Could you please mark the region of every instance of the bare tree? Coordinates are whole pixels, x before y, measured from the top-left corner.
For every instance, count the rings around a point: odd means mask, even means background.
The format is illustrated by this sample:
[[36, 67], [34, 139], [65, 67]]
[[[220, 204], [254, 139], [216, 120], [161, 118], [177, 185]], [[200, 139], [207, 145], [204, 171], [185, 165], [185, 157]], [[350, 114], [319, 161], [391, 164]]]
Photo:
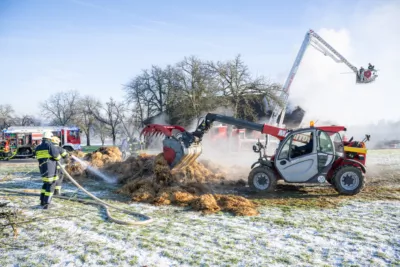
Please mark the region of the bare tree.
[[40, 126], [41, 124], [40, 120], [36, 118], [33, 116], [25, 114], [26, 115], [19, 116], [21, 117], [16, 117], [15, 120], [16, 125], [25, 126]]
[[121, 110], [117, 109], [120, 114], [121, 118], [121, 125], [125, 136], [128, 136], [131, 140], [136, 135], [134, 134], [139, 134], [143, 124], [143, 122], [140, 118], [137, 113], [136, 107], [134, 107], [130, 109], [126, 108], [126, 110]]
[[93, 115], [96, 120], [104, 124], [105, 127], [110, 130], [113, 141], [114, 147], [116, 143], [116, 137], [118, 133], [118, 128], [121, 124], [122, 119], [121, 115], [124, 111], [125, 107], [124, 108], [124, 103], [116, 102], [112, 97], [108, 102], [106, 102], [105, 106], [100, 106], [97, 110], [92, 107], [88, 107], [88, 111]]
[[147, 118], [162, 113], [166, 111], [169, 98], [169, 78], [168, 80], [169, 68], [165, 70], [161, 68], [153, 65], [150, 70], [143, 70], [143, 73], [135, 77], [124, 89], [127, 94], [128, 104], [133, 104], [135, 108], [134, 110], [137, 116], [139, 116], [141, 121], [143, 121]]
[[147, 98], [146, 91], [144, 88], [141, 76], [136, 76], [129, 85], [125, 86], [124, 89], [127, 94], [127, 104], [134, 106], [133, 110], [134, 116], [141, 122], [141, 127], [143, 122], [150, 114], [149, 110], [151, 109], [150, 104], [151, 100]]
[[96, 121], [94, 124], [94, 128], [97, 136], [99, 137], [102, 144], [102, 146], [104, 146], [106, 138], [111, 136], [111, 132], [106, 124], [99, 121]]
[[14, 114], [15, 112], [12, 106], [8, 104], [4, 104], [6, 105], [0, 105], [0, 125], [1, 129], [7, 128], [13, 124], [15, 119]]
[[[219, 107], [230, 107], [234, 112], [234, 116], [245, 119], [254, 119], [259, 111], [264, 108], [263, 101], [281, 104], [277, 93], [282, 89], [279, 85], [268, 82], [264, 77], [253, 77], [239, 55], [234, 60], [223, 62], [205, 62], [193, 56], [186, 57], [175, 65], [169, 65], [163, 69], [154, 65], [150, 70], [144, 70], [142, 74], [136, 76], [124, 89], [127, 94], [128, 105], [133, 106], [133, 116], [136, 123], [142, 127], [145, 120], [161, 113], [166, 113], [169, 123], [187, 125], [195, 119], [199, 119], [204, 113]], [[267, 110], [265, 111], [267, 117]]]
[[217, 74], [216, 77], [218, 85], [229, 104], [232, 107], [235, 117], [245, 118], [253, 115], [254, 111], [252, 107], [254, 102], [262, 102], [264, 98], [269, 102], [272, 100], [282, 106], [282, 104], [277, 95], [277, 93], [280, 89], [279, 85], [268, 83], [264, 77], [253, 78], [250, 73], [247, 67], [242, 60], [240, 55], [237, 55], [234, 60], [225, 62], [209, 63], [210, 68]]
[[60, 92], [50, 96], [47, 100], [42, 103], [40, 103], [41, 111], [45, 118], [52, 120], [55, 125], [66, 126], [72, 124], [75, 117], [78, 112], [77, 106], [79, 101], [79, 92], [70, 90], [72, 91]]
[[90, 146], [91, 134], [91, 133], [93, 129], [96, 118], [95, 117], [91, 111], [97, 111], [101, 105], [99, 101], [94, 98], [90, 96], [86, 96], [78, 100], [77, 107], [78, 111], [74, 119], [74, 121], [86, 135], [86, 142], [87, 146]]
[[178, 63], [176, 66], [176, 70], [174, 75], [176, 82], [170, 93], [172, 99], [176, 99], [172, 109], [181, 117], [185, 119], [187, 123], [192, 118], [199, 119], [204, 112], [216, 108], [216, 97], [218, 94], [219, 89], [216, 84], [213, 76], [213, 72], [202, 61], [195, 57], [191, 56]]
[[159, 67], [153, 65], [150, 71], [145, 70], [141, 77], [144, 88], [147, 95], [147, 99], [149, 100], [150, 104], [150, 109], [156, 114], [164, 112], [166, 107], [166, 103], [167, 87], [165, 79], [165, 74], [163, 70]]

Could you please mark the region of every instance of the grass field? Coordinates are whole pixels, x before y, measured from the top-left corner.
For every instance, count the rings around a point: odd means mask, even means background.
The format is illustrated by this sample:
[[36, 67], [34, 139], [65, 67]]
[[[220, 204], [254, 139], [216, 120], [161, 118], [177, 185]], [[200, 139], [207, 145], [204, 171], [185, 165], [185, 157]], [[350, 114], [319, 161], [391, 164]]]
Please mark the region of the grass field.
[[[84, 187], [106, 201], [128, 209], [146, 214], [154, 218], [154, 223], [140, 227], [118, 225], [107, 220], [103, 209], [95, 206], [55, 199], [58, 209], [46, 211], [37, 208], [38, 197], [21, 196], [0, 192], [0, 203], [7, 201], [9, 206], [22, 212], [18, 220], [29, 222], [18, 226], [18, 236], [10, 226], [0, 233], [0, 253], [6, 257], [0, 257], [0, 266], [276, 266], [400, 266], [400, 189], [400, 150], [369, 151], [368, 165], [369, 169], [368, 184], [372, 185], [355, 197], [338, 196], [329, 185], [303, 187], [283, 184], [273, 196], [251, 196], [259, 205], [260, 216], [238, 217], [225, 213], [205, 215], [179, 207], [159, 206], [128, 202], [126, 198], [113, 192], [119, 187], [94, 180], [86, 180]], [[26, 175], [17, 166], [5, 173], [0, 171], [0, 187], [39, 190], [42, 184], [37, 172]], [[65, 193], [70, 196], [85, 197], [71, 185], [65, 182]], [[114, 213], [115, 217], [127, 219], [127, 215]]]
[[82, 152], [87, 153], [93, 152], [94, 151], [101, 147], [102, 146], [82, 146]]

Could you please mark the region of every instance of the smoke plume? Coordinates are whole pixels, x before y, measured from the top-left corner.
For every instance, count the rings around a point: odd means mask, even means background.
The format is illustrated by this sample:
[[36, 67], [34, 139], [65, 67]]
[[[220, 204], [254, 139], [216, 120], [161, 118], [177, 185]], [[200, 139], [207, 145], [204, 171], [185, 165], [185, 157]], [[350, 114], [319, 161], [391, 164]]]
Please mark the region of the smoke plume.
[[[400, 97], [397, 71], [400, 64], [400, 53], [398, 47], [400, 40], [400, 30], [398, 26], [400, 21], [400, 1], [390, 3], [384, 1], [366, 5], [355, 12], [345, 28], [338, 29], [325, 28], [313, 29], [354, 65], [359, 69], [362, 65], [365, 69], [370, 62], [378, 71], [379, 76], [373, 84], [355, 84], [356, 76], [346, 65], [337, 63], [310, 46], [307, 51], [291, 88], [290, 100], [299, 104], [306, 112], [305, 121], [312, 120], [320, 122], [327, 121], [348, 127], [349, 135], [356, 134], [358, 139], [363, 137], [360, 132], [368, 131], [373, 135], [378, 122], [382, 120], [391, 121], [400, 121], [399, 102]], [[300, 47], [300, 39], [294, 49], [294, 55]], [[394, 134], [389, 126], [385, 130], [389, 135]], [[379, 129], [379, 138], [383, 138], [382, 129]], [[385, 127], [381, 122], [380, 127]]]

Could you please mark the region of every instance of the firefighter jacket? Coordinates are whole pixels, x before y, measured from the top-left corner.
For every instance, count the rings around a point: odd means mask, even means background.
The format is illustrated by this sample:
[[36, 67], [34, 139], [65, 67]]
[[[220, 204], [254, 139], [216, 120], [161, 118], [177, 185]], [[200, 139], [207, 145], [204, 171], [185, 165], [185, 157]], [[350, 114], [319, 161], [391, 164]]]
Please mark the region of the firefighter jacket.
[[55, 181], [58, 179], [57, 174], [57, 163], [61, 158], [59, 150], [48, 140], [44, 140], [41, 144], [36, 147], [35, 153], [39, 163], [39, 167], [43, 182], [48, 182], [50, 183]]
[[[68, 154], [66, 150], [61, 147], [57, 145], [55, 145], [56, 149], [58, 150], [60, 155], [61, 155], [61, 159], [59, 161], [62, 166], [65, 166], [66, 158]], [[57, 169], [60, 169], [60, 166], [57, 165]]]

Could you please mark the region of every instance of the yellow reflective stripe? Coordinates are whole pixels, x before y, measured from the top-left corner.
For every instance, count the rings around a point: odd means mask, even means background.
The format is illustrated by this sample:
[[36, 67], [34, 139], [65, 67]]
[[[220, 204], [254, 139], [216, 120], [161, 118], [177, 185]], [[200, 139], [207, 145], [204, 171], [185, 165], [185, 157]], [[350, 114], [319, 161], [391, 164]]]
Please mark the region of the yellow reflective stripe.
[[43, 151], [36, 151], [36, 157], [39, 159], [47, 158], [51, 158], [51, 156], [47, 150]]
[[47, 190], [43, 189], [42, 188], [41, 193], [45, 193], [46, 191]]
[[44, 182], [52, 182], [58, 180], [58, 176], [53, 176], [55, 177], [43, 177], [42, 180]]
[[54, 194], [50, 192], [45, 192], [45, 196], [52, 196]]
[[57, 161], [61, 159], [61, 155], [58, 156], [53, 159]]
[[60, 190], [61, 188], [61, 186], [56, 186], [55, 189]]
[[64, 152], [60, 155], [63, 157], [64, 157], [69, 153], [65, 152]]

